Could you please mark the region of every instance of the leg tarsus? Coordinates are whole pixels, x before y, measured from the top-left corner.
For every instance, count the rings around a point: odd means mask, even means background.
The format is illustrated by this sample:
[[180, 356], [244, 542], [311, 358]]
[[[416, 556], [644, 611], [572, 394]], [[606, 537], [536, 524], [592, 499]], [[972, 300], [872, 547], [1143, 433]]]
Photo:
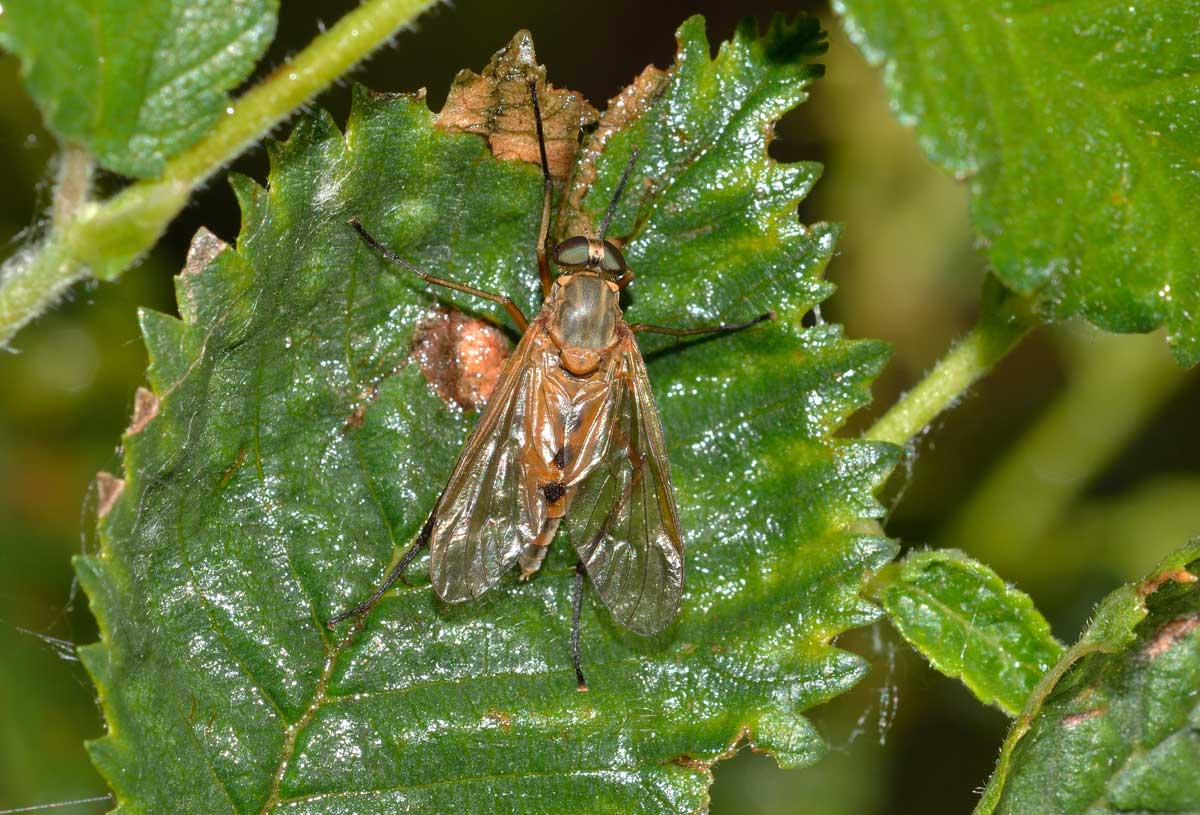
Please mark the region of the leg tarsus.
[[434, 520], [432, 513], [416, 541], [412, 544], [376, 591], [367, 599], [354, 607], [331, 618], [326, 624], [327, 628], [332, 629], [345, 620], [362, 615], [371, 609], [378, 600], [399, 580], [408, 584], [404, 576], [404, 572], [419, 553], [428, 543], [431, 536]]
[[580, 562], [575, 565], [575, 573], [573, 585], [571, 643], [573, 665], [577, 680], [577, 692], [587, 692], [589, 689], [582, 670], [579, 651], [580, 626], [583, 590], [583, 581], [585, 572], [583, 564]]

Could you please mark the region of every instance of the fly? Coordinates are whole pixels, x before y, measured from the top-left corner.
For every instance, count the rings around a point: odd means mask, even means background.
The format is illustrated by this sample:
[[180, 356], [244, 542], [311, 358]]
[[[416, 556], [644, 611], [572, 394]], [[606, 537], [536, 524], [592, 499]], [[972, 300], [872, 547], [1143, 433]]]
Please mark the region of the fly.
[[330, 626], [366, 612], [396, 582], [423, 548], [430, 547], [430, 582], [441, 601], [458, 603], [479, 598], [516, 565], [525, 580], [538, 570], [562, 522], [570, 517], [577, 560], [573, 577], [571, 651], [578, 691], [588, 690], [579, 655], [580, 616], [585, 575], [615, 620], [641, 636], [660, 632], [676, 618], [683, 594], [684, 550], [662, 428], [636, 337], [639, 332], [689, 336], [740, 330], [773, 316], [769, 313], [745, 322], [687, 329], [624, 322], [619, 297], [634, 276], [618, 247], [604, 237], [637, 157], [636, 150], [625, 168], [598, 233], [568, 237], [547, 252], [552, 185], [535, 79], [529, 82], [544, 181], [544, 201], [537, 250], [543, 305], [531, 323], [510, 297], [433, 276], [382, 246], [355, 217], [350, 223], [371, 250], [429, 282], [501, 304], [523, 334], [419, 536], [369, 599], [328, 621]]

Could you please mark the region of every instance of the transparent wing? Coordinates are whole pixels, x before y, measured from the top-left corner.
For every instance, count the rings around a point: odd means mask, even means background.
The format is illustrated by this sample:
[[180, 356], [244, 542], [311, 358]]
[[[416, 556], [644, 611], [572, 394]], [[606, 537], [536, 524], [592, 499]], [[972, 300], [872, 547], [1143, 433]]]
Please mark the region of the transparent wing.
[[572, 539], [593, 586], [616, 620], [639, 634], [652, 634], [664, 629], [675, 617], [680, 607], [683, 585], [683, 547], [661, 426], [642, 358], [632, 335], [615, 351], [610, 410], [606, 419], [606, 431], [597, 435], [597, 444], [604, 445], [579, 483], [571, 508]]
[[493, 586], [516, 561], [525, 545], [532, 541], [544, 521], [544, 508], [523, 477], [522, 451], [526, 446], [532, 419], [538, 415], [542, 369], [534, 360], [536, 330], [528, 330], [506, 365], [474, 432], [467, 442], [435, 510], [430, 545], [430, 572], [432, 585], [440, 598], [451, 603], [475, 599]]

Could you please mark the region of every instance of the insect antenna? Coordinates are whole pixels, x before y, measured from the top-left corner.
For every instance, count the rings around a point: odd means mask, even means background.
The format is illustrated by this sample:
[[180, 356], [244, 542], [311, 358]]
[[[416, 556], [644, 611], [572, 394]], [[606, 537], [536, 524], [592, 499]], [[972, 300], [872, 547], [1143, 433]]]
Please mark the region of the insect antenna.
[[544, 130], [537, 90], [537, 77], [528, 80], [538, 143], [543, 180], [543, 207], [537, 247], [537, 254], [540, 280], [544, 296], [548, 295], [552, 286], [552, 280], [546, 248], [550, 216], [553, 180], [549, 169]]
[[623, 191], [639, 154], [639, 149], [635, 147], [632, 152], [629, 160], [621, 176], [601, 226], [598, 237], [599, 239], [603, 240], [613, 217]]

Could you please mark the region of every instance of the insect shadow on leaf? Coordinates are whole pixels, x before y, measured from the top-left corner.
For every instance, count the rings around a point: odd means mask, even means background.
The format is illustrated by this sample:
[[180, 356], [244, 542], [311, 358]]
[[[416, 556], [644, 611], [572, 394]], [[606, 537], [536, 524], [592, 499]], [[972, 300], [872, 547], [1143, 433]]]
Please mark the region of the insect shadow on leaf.
[[536, 254], [544, 304], [531, 322], [510, 297], [431, 275], [383, 246], [355, 217], [349, 222], [370, 250], [430, 283], [483, 298], [503, 307], [522, 334], [444, 488], [414, 542], [370, 598], [329, 620], [329, 627], [369, 611], [427, 545], [430, 550], [430, 577], [435, 593], [446, 603], [460, 603], [480, 597], [516, 565], [526, 580], [539, 569], [563, 519], [571, 517], [573, 546], [579, 558], [573, 575], [571, 653], [579, 691], [588, 690], [579, 654], [580, 618], [585, 575], [616, 621], [638, 634], [651, 635], [667, 627], [678, 614], [683, 593], [684, 550], [661, 424], [635, 334], [644, 332], [683, 337], [738, 331], [774, 316], [769, 312], [744, 322], [683, 329], [624, 322], [619, 300], [622, 291], [635, 277], [618, 247], [604, 237], [639, 154], [635, 149], [622, 174], [598, 232], [570, 236], [547, 251], [553, 185], [535, 79], [528, 80], [543, 176], [544, 200]]

